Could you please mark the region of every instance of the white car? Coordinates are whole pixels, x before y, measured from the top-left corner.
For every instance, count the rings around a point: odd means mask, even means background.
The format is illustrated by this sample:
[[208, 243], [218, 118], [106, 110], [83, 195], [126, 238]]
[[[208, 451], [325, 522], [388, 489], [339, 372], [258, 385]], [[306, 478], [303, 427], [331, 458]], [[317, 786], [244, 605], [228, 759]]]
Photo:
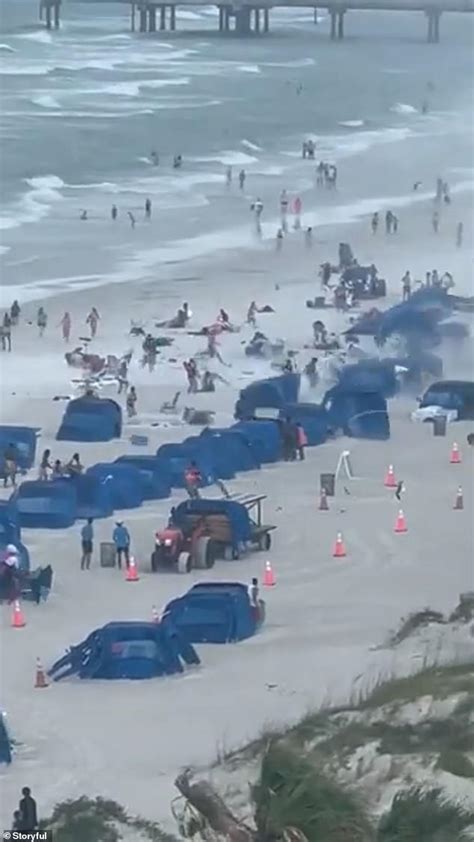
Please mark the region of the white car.
[[431, 406], [421, 407], [412, 412], [411, 417], [412, 421], [419, 422], [433, 421], [437, 418], [446, 417], [447, 423], [455, 422], [458, 418], [458, 411], [454, 409], [446, 409], [438, 405], [429, 405]]

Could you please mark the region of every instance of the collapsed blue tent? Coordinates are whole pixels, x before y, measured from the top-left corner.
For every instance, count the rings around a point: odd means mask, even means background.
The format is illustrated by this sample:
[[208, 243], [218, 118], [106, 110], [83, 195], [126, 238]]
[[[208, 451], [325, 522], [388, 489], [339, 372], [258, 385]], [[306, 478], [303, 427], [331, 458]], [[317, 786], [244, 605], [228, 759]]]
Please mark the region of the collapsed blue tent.
[[15, 505], [10, 501], [0, 501], [0, 557], [8, 545], [12, 544], [16, 546], [18, 550], [20, 569], [26, 572], [30, 569], [30, 559], [28, 550], [21, 540], [21, 530], [18, 511]]
[[16, 449], [18, 467], [22, 470], [28, 470], [34, 465], [35, 459], [38, 434], [38, 428], [20, 426], [0, 425], [0, 455], [3, 463], [3, 455], [6, 448], [12, 443]]
[[82, 679], [144, 679], [184, 672], [183, 663], [189, 665], [201, 663], [192, 646], [169, 621], [160, 623], [128, 622], [112, 622], [92, 632], [82, 643], [71, 647], [67, 654], [54, 663], [47, 674], [56, 681], [77, 674]]
[[105, 399], [89, 396], [85, 396], [69, 402], [66, 408], [56, 439], [61, 440], [85, 442], [102, 442], [111, 440], [115, 438], [120, 438], [122, 429], [122, 412], [119, 404], [110, 399]]
[[124, 455], [115, 460], [116, 464], [130, 465], [139, 471], [142, 479], [145, 500], [163, 499], [169, 497], [171, 493], [172, 481], [172, 474], [169, 466], [165, 460], [161, 460], [154, 456], [142, 455]]
[[110, 484], [104, 482], [100, 476], [88, 472], [85, 474], [55, 480], [55, 482], [63, 483], [72, 485], [76, 493], [77, 499], [77, 506], [76, 519], [97, 519], [110, 517], [113, 513], [114, 507], [110, 486]]
[[165, 614], [186, 640], [192, 643], [225, 643], [241, 641], [254, 635], [262, 623], [256, 611], [251, 605], [247, 587], [240, 583], [208, 582], [195, 585], [183, 596], [173, 600], [166, 606]]
[[21, 484], [10, 499], [15, 506], [18, 512], [20, 527], [25, 528], [33, 528], [56, 529], [67, 528], [73, 525], [77, 516], [77, 496], [73, 485], [60, 482], [34, 481], [26, 481]]
[[113, 508], [117, 510], [136, 508], [141, 506], [144, 499], [145, 489], [145, 483], [139, 470], [131, 464], [105, 463], [96, 464], [87, 469], [86, 476], [92, 476], [108, 487], [108, 491]]
[[235, 429], [219, 428], [207, 428], [200, 433], [203, 438], [219, 438], [225, 448], [226, 453], [235, 474], [251, 470], [260, 469], [261, 465], [251, 441], [241, 432]]
[[7, 726], [4, 714], [0, 710], [0, 763], [10, 764], [12, 760], [11, 745], [11, 741], [9, 737]]
[[203, 516], [215, 514], [224, 514], [229, 521], [231, 537], [231, 545], [234, 552], [238, 553], [240, 546], [250, 541], [252, 537], [252, 526], [248, 510], [244, 505], [236, 501], [225, 499], [204, 499], [189, 499], [181, 503], [172, 510], [172, 521], [175, 526], [186, 531], [187, 523], [190, 515], [199, 515]]
[[231, 430], [236, 431], [244, 435], [253, 447], [258, 458], [261, 463], [269, 463], [277, 461], [281, 455], [281, 441], [279, 425], [276, 421], [260, 420], [240, 421], [233, 425]]
[[207, 457], [212, 465], [216, 477], [226, 480], [235, 478], [236, 469], [232, 463], [231, 453], [226, 447], [224, 439], [217, 436], [209, 436], [205, 437], [199, 436], [193, 436], [186, 439], [183, 444], [199, 450], [206, 454]]
[[293, 424], [300, 423], [304, 430], [310, 447], [321, 444], [326, 441], [328, 432], [328, 419], [327, 412], [322, 406], [310, 403], [287, 404], [280, 413], [281, 420], [288, 418]]
[[237, 420], [253, 419], [256, 408], [273, 408], [280, 409], [287, 403], [295, 403], [298, 399], [300, 376], [296, 374], [284, 374], [276, 377], [253, 382], [240, 392], [239, 398], [236, 403], [234, 415]]
[[340, 388], [346, 391], [371, 392], [379, 392], [386, 397], [392, 397], [397, 393], [399, 386], [395, 372], [395, 366], [391, 360], [367, 359], [369, 360], [362, 360], [355, 364], [344, 366], [339, 373], [339, 384]]
[[195, 462], [202, 478], [201, 486], [206, 486], [212, 484], [217, 477], [215, 465], [207, 450], [193, 445], [187, 445], [183, 443], [171, 443], [162, 445], [156, 452], [157, 457], [167, 462], [172, 476], [172, 486], [176, 488], [181, 488], [185, 487], [185, 472], [189, 467], [191, 462]]
[[328, 415], [329, 424], [333, 432], [341, 431], [344, 435], [356, 438], [364, 438], [378, 440], [387, 440], [390, 436], [390, 427], [386, 401], [382, 394], [375, 392], [349, 391], [337, 386], [326, 392], [323, 401], [323, 405]]

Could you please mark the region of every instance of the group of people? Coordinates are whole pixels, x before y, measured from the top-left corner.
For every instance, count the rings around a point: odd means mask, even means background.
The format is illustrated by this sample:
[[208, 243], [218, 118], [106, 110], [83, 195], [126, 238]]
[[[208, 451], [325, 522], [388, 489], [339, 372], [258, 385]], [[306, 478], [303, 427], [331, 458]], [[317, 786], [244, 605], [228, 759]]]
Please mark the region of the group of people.
[[[398, 227], [399, 221], [397, 216], [389, 209], [385, 213], [385, 233], [389, 235], [398, 233]], [[373, 235], [377, 234], [380, 222], [380, 216], [379, 212], [374, 212], [371, 219], [371, 227]]]
[[[247, 176], [245, 169], [242, 168], [238, 174], [238, 181], [240, 190], [244, 189]], [[225, 174], [226, 185], [229, 187], [231, 186], [233, 179], [233, 170], [232, 166], [227, 166]]]
[[306, 434], [301, 423], [293, 423], [290, 418], [286, 418], [280, 425], [280, 434], [281, 438], [283, 459], [286, 461], [304, 460], [305, 456], [304, 450], [308, 443]]
[[[12, 329], [20, 323], [21, 307], [16, 299], [12, 304], [9, 310], [4, 313], [0, 328], [0, 337], [2, 350], [10, 352], [12, 349]], [[95, 338], [100, 320], [100, 315], [96, 307], [93, 306], [87, 316], [85, 321], [86, 325], [89, 329], [91, 339]], [[69, 342], [72, 328], [72, 319], [69, 311], [65, 311], [58, 325], [61, 329], [63, 338], [66, 343]], [[36, 318], [36, 324], [39, 336], [43, 338], [48, 324], [48, 314], [43, 306], [40, 306], [37, 311]]]
[[415, 287], [436, 288], [448, 291], [454, 287], [454, 280], [452, 274], [446, 271], [441, 275], [436, 269], [426, 272], [424, 281], [420, 279], [413, 280], [409, 269], [405, 272], [401, 280], [402, 290], [402, 300], [405, 301], [409, 299]]
[[[128, 570], [130, 563], [130, 555], [131, 537], [128, 529], [120, 519], [115, 524], [112, 534], [112, 541], [114, 545], [115, 553], [115, 562], [120, 570], [121, 569], [123, 560]], [[94, 528], [93, 519], [89, 518], [81, 529], [81, 561], [80, 566], [81, 570], [89, 570], [93, 556], [94, 550]]]
[[[13, 816], [12, 831], [32, 833], [38, 830], [38, 824], [37, 805], [35, 799], [32, 797], [30, 788], [25, 786], [22, 790], [22, 795], [18, 805], [18, 809], [14, 811]], [[4, 834], [5, 839], [10, 838], [10, 834]]]
[[336, 165], [321, 161], [320, 161], [316, 168], [316, 182], [318, 187], [324, 186], [328, 189], [336, 189], [337, 185], [337, 179], [338, 173]]
[[84, 467], [81, 462], [79, 453], [76, 452], [67, 463], [63, 463], [59, 458], [54, 460], [51, 458], [51, 449], [45, 449], [42, 455], [39, 466], [38, 479], [42, 481], [46, 481], [58, 479], [64, 477], [72, 477], [81, 475], [84, 471]]

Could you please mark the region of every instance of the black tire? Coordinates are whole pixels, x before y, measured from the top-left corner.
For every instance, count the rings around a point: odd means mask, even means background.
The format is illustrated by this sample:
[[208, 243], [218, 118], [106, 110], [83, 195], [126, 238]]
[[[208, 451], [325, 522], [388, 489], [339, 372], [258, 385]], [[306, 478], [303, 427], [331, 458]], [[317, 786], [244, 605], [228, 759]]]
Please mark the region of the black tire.
[[268, 531], [261, 536], [259, 544], [259, 550], [263, 551], [267, 551], [270, 550], [272, 542], [271, 535]]
[[159, 551], [155, 549], [151, 556], [151, 570], [154, 574], [158, 569], [160, 565], [160, 556]]

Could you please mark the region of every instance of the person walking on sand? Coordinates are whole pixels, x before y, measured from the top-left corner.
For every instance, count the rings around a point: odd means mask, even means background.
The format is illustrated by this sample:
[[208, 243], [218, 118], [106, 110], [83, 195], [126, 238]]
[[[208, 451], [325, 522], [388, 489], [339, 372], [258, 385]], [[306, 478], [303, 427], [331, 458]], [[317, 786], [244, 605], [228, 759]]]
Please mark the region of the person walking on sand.
[[393, 235], [398, 233], [398, 227], [399, 221], [397, 216], [393, 214], [392, 215], [392, 231]]
[[136, 220], [134, 214], [130, 211], [128, 211], [127, 214], [130, 220], [132, 230], [133, 229], [134, 229], [136, 224]]
[[282, 248], [284, 236], [283, 228], [279, 228], [276, 235], [276, 248], [277, 252], [280, 252]]
[[21, 309], [18, 300], [14, 300], [11, 306], [10, 311], [10, 315], [12, 326], [17, 326], [20, 318], [21, 313]]
[[308, 445], [308, 441], [307, 436], [303, 427], [301, 423], [297, 421], [296, 428], [296, 435], [297, 453], [300, 461], [304, 461], [305, 457], [304, 449]]
[[305, 245], [307, 249], [311, 249], [313, 241], [313, 234], [312, 227], [310, 226], [306, 229], [305, 234]]
[[25, 786], [22, 790], [22, 797], [19, 802], [20, 824], [20, 828], [22, 832], [33, 832], [37, 830], [38, 826], [37, 805], [35, 799], [31, 796], [31, 792], [30, 788]]
[[122, 557], [124, 558], [127, 569], [128, 569], [130, 560], [130, 542], [131, 544], [130, 534], [127, 528], [123, 523], [123, 521], [117, 521], [112, 535], [112, 539], [115, 546], [117, 566], [120, 570], [122, 567]]
[[81, 560], [81, 570], [89, 570], [93, 553], [93, 543], [94, 537], [93, 522], [93, 518], [88, 518], [86, 523], [81, 530], [81, 547], [82, 551]]
[[137, 415], [137, 411], [136, 407], [137, 403], [137, 396], [135, 387], [131, 386], [127, 395], [126, 400], [126, 405], [127, 415], [129, 419]]
[[42, 306], [40, 306], [37, 313], [37, 324], [39, 332], [39, 337], [43, 337], [47, 324], [48, 318], [46, 312]]
[[411, 279], [410, 272], [406, 271], [402, 279], [402, 301], [406, 301], [410, 298], [411, 294]]
[[246, 177], [246, 173], [244, 169], [241, 169], [238, 176], [239, 180], [239, 186], [240, 190], [243, 190], [245, 186]]
[[280, 195], [280, 213], [283, 222], [286, 218], [288, 211], [289, 200], [287, 190], [283, 189]]
[[47, 481], [49, 478], [49, 474], [52, 470], [52, 466], [50, 460], [51, 453], [50, 449], [44, 450], [40, 463], [38, 479], [41, 481]]
[[68, 311], [66, 311], [63, 316], [60, 323], [60, 327], [62, 328], [62, 335], [63, 339], [66, 343], [69, 342], [71, 330], [71, 317]]
[[463, 222], [459, 222], [457, 225], [456, 230], [456, 244], [457, 248], [461, 248], [463, 243], [463, 231], [464, 229]]
[[17, 448], [13, 443], [9, 443], [3, 454], [4, 468], [3, 487], [6, 488], [10, 479], [12, 487], [16, 487], [16, 477], [18, 470], [18, 452]]
[[293, 210], [295, 219], [294, 224], [294, 229], [296, 230], [300, 229], [301, 225], [301, 221], [302, 201], [300, 196], [296, 196], [293, 203]]
[[225, 175], [226, 185], [228, 187], [230, 187], [232, 182], [232, 166], [228, 166], [226, 169]]
[[257, 326], [256, 325], [256, 320], [257, 306], [255, 301], [253, 300], [249, 306], [247, 311], [246, 322], [253, 327]]
[[437, 235], [439, 232], [439, 224], [440, 218], [439, 211], [435, 210], [432, 215], [432, 224], [433, 232]]
[[98, 323], [100, 319], [100, 315], [95, 307], [92, 307], [91, 310], [86, 319], [86, 325], [89, 325], [91, 338], [95, 338], [97, 333]]
[[377, 233], [379, 221], [379, 216], [378, 212], [376, 212], [372, 215], [371, 222], [371, 227], [373, 235]]
[[118, 214], [118, 210], [116, 205], [114, 203], [111, 208], [111, 219], [114, 221], [116, 221]]
[[387, 210], [385, 216], [385, 230], [387, 235], [390, 235], [392, 232], [393, 219], [393, 215], [391, 210]]
[[152, 203], [150, 199], [151, 198], [147, 198], [145, 202], [145, 218], [149, 220], [150, 218], [151, 220], [152, 208]]
[[11, 352], [11, 337], [12, 321], [9, 313], [5, 312], [3, 320], [1, 327], [1, 334], [2, 350], [6, 351]]

